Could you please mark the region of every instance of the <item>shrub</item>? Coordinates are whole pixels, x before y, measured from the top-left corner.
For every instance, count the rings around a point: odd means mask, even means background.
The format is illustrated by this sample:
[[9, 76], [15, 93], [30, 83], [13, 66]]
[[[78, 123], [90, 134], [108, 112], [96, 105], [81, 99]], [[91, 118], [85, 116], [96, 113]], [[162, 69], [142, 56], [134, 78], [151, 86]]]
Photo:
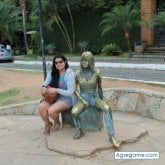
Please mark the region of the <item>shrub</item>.
[[56, 45], [55, 47], [54, 43], [50, 44], [49, 44], [45, 46], [45, 49], [49, 55], [51, 55], [55, 53], [55, 51]]
[[121, 49], [115, 44], [111, 43], [106, 45], [102, 48], [102, 53], [105, 55], [112, 56], [116, 56], [121, 54], [122, 53]]
[[89, 47], [89, 43], [85, 41], [81, 41], [83, 42], [78, 42], [78, 47], [80, 50], [81, 51], [87, 51]]
[[99, 54], [101, 52], [101, 48], [100, 47], [93, 44], [90, 44], [89, 48], [89, 52], [90, 50], [93, 54], [94, 55]]

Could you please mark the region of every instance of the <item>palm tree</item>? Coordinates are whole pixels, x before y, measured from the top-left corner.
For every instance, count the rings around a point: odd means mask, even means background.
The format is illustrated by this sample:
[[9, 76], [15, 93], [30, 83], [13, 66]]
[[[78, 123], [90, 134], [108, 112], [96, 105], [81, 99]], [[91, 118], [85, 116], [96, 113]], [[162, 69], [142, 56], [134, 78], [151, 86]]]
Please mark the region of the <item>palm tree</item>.
[[68, 11], [71, 21], [72, 33], [72, 45], [73, 51], [75, 48], [75, 34], [74, 23], [73, 16], [71, 10], [70, 5], [68, 0], [65, 0], [66, 7]]
[[127, 44], [128, 50], [131, 57], [131, 52], [130, 35], [130, 30], [135, 26], [139, 25], [140, 23], [140, 11], [137, 7], [130, 3], [123, 6], [120, 5], [113, 8], [112, 12], [108, 12], [103, 15], [103, 19], [100, 23], [100, 25], [102, 29], [102, 35], [106, 34], [106, 33], [111, 31], [113, 29], [117, 28], [121, 28], [123, 31]]
[[22, 12], [22, 17], [23, 23], [23, 27], [24, 41], [26, 50], [26, 54], [28, 54], [29, 50], [29, 48], [27, 40], [27, 29], [26, 25], [27, 27], [26, 22], [26, 1], [24, 0], [19, 0], [20, 6], [21, 4]]
[[[69, 1], [67, 0], [63, 1], [57, 0], [52, 2], [51, 7], [49, 4], [49, 10], [48, 14], [49, 16], [46, 22], [46, 27], [52, 30], [53, 28], [53, 24], [56, 23], [64, 38], [68, 47], [70, 52], [72, 53], [75, 48], [75, 36], [74, 25], [73, 18], [70, 7]], [[71, 39], [68, 28], [66, 26], [61, 16], [60, 12], [64, 9], [66, 8], [69, 14], [71, 22], [72, 34], [72, 39]]]
[[8, 1], [0, 1], [0, 43], [7, 40], [12, 43], [13, 43], [15, 36], [16, 38], [15, 32], [21, 31], [22, 30], [22, 26], [21, 24], [22, 20], [21, 13], [21, 9], [12, 4]]
[[157, 15], [155, 15], [151, 21], [151, 26], [155, 27], [156, 26], [165, 26], [165, 12], [161, 11], [163, 12], [161, 12]]
[[[44, 20], [45, 20], [44, 24], [46, 29], [51, 30], [53, 31], [54, 29], [53, 27], [55, 22], [56, 24], [64, 38], [68, 47], [70, 52], [73, 52], [73, 50], [75, 47], [75, 39], [74, 24], [72, 15], [70, 5], [70, 1], [68, 0], [63, 1], [59, 0], [41, 0], [42, 4], [43, 11], [44, 15]], [[64, 22], [61, 16], [61, 12], [62, 14], [66, 8], [68, 12], [70, 17], [72, 29], [72, 41], [70, 36], [69, 34], [69, 31], [64, 23]], [[32, 11], [33, 9], [32, 15], [36, 15], [37, 13], [37, 5], [36, 1], [31, 0], [32, 4]]]

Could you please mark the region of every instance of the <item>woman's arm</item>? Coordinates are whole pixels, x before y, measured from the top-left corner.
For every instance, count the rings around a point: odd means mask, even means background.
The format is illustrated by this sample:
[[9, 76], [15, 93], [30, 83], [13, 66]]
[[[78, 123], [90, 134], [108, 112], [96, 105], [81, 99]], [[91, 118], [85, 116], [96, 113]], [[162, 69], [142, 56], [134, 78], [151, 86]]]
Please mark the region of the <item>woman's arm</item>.
[[47, 75], [46, 79], [45, 80], [41, 86], [41, 93], [42, 95], [47, 94], [45, 93], [49, 91], [47, 89], [49, 82], [50, 84], [51, 78], [51, 73], [50, 71]]
[[50, 71], [47, 75], [45, 80], [42, 85], [43, 86], [47, 87], [49, 84], [52, 78], [51, 73]]
[[74, 72], [70, 70], [70, 71], [66, 73], [65, 78], [65, 79], [67, 86], [67, 90], [62, 89], [58, 88], [56, 88], [59, 94], [66, 96], [72, 96], [74, 94], [75, 86], [75, 76]]

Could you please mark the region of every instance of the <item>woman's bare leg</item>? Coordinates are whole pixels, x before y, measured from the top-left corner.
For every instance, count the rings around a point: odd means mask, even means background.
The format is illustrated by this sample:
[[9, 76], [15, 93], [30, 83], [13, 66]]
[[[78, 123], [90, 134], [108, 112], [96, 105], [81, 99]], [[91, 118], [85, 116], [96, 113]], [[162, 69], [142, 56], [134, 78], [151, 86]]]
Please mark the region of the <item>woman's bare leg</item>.
[[56, 102], [52, 105], [49, 107], [48, 112], [49, 115], [54, 121], [55, 130], [58, 130], [60, 128], [61, 124], [59, 120], [59, 113], [61, 113], [63, 111], [68, 109], [70, 107], [63, 101], [58, 101]]
[[49, 119], [48, 113], [48, 109], [50, 106], [51, 105], [47, 102], [43, 100], [40, 104], [38, 108], [39, 110], [39, 114], [44, 122], [45, 122], [45, 128], [44, 132], [45, 134], [49, 134], [50, 132], [50, 131], [52, 124]]
[[44, 122], [47, 124], [50, 122], [49, 119], [48, 113], [48, 109], [50, 106], [51, 105], [47, 102], [43, 100], [39, 105], [38, 110], [39, 110], [39, 114]]

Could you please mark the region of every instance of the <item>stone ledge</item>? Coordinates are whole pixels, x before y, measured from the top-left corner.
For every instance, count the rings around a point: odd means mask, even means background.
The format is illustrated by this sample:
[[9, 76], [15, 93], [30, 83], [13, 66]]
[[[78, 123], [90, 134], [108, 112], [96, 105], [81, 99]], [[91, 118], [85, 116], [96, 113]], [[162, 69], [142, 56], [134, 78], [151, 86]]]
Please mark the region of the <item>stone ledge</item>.
[[104, 96], [110, 106], [111, 106], [112, 110], [125, 111], [129, 111], [127, 112], [133, 111], [137, 112], [143, 116], [154, 119], [162, 121], [165, 121], [165, 94], [150, 90], [141, 89], [135, 88], [110, 88], [104, 90]]
[[0, 115], [34, 115], [38, 114], [38, 105], [40, 101], [41, 100], [34, 100], [36, 101], [32, 101], [18, 104], [11, 105], [0, 107]]
[[[129, 111], [127, 112], [133, 111], [137, 112], [143, 116], [154, 119], [162, 121], [165, 121], [165, 94], [150, 90], [134, 88], [107, 88], [109, 89], [104, 89], [104, 97], [108, 103], [113, 111], [119, 110], [117, 111]], [[37, 100], [35, 101], [34, 101], [18, 104], [0, 107], [0, 115], [34, 115], [38, 114], [38, 108], [37, 108], [40, 101], [41, 100]]]

